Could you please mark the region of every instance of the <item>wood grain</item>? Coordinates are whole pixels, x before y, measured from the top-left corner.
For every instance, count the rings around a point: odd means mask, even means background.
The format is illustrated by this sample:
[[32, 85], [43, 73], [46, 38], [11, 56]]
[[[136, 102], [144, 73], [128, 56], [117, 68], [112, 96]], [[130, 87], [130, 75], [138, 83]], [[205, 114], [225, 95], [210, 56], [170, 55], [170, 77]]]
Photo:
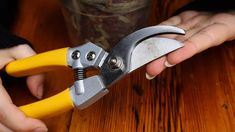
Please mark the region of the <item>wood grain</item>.
[[[81, 110], [74, 109], [74, 110], [59, 116], [49, 119], [44, 120], [51, 132], [64, 132], [66, 131], [77, 132], [167, 132], [184, 131], [189, 132], [193, 131], [198, 132], [235, 132], [235, 45], [230, 42], [218, 47], [213, 48], [201, 53], [182, 63], [172, 68], [167, 69], [153, 80], [149, 81], [145, 79], [145, 68], [140, 69], [122, 79], [110, 88], [110, 93], [87, 109]], [[70, 46], [69, 39], [61, 11], [61, 4], [56, 0], [52, 0], [48, 1], [44, 0], [31, 1], [27, 0], [21, 0], [18, 18], [15, 24], [13, 31], [17, 34], [26, 38], [32, 42], [37, 52], [41, 52], [62, 47]], [[177, 9], [190, 0], [176, 0], [172, 1], [168, 0], [153, 0], [151, 18], [149, 22], [152, 25], [160, 22], [168, 17]], [[52, 72], [47, 74], [45, 84], [45, 97], [47, 97], [61, 91], [72, 84], [73, 79], [69, 70]], [[8, 90], [12, 97], [15, 103], [19, 105], [31, 102], [36, 100], [27, 92], [25, 82], [21, 80], [8, 85]]]

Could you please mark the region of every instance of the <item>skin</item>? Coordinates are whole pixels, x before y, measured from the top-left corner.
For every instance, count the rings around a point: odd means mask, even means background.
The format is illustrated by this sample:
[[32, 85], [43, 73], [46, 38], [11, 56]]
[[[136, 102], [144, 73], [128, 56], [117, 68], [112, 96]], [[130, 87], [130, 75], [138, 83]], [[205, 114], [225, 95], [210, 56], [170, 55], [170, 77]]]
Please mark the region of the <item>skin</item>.
[[[19, 110], [17, 106], [14, 105], [10, 97], [2, 84], [1, 77], [0, 79], [0, 131], [3, 132], [9, 132], [16, 131], [23, 132], [28, 131], [43, 132], [47, 131], [47, 129], [45, 125], [42, 121], [35, 119], [27, 117]], [[0, 52], [0, 67], [1, 69], [7, 64], [11, 61], [23, 58], [37, 54], [27, 45], [25, 44], [17, 46], [7, 49], [1, 49]], [[36, 75], [32, 76], [29, 76], [26, 81], [29, 89], [32, 94], [36, 97], [40, 99], [42, 97], [43, 91], [43, 75]]]
[[[171, 25], [179, 27], [187, 31], [185, 36], [171, 35], [165, 37], [176, 39], [183, 42], [185, 46], [184, 47], [165, 56], [147, 65], [146, 69], [147, 73], [147, 78], [151, 79], [157, 75], [161, 72], [167, 67], [177, 64], [191, 57], [196, 54], [205, 50], [211, 47], [219, 45], [226, 41], [229, 41], [235, 39], [235, 12], [218, 13], [216, 14], [206, 12], [186, 11], [176, 16], [172, 17], [165, 21], [160, 24], [165, 25]], [[35, 131], [40, 132], [47, 131], [45, 124], [39, 120], [27, 117], [13, 104], [11, 99], [7, 93], [0, 79], [0, 131], [8, 132], [17, 131]], [[0, 49], [0, 68], [2, 69], [5, 65], [11, 61], [23, 58], [34, 55], [36, 53], [27, 45], [22, 45], [14, 47], [7, 49]], [[43, 75], [35, 75], [27, 77], [27, 84], [29, 89], [34, 96], [40, 99], [42, 97], [43, 89]]]
[[176, 26], [185, 30], [187, 34], [183, 36], [179, 35], [168, 35], [164, 37], [172, 38], [181, 41], [186, 46], [173, 52], [159, 59], [148, 64], [146, 68], [146, 79], [152, 79], [166, 68], [177, 64], [211, 47], [218, 46], [226, 41], [230, 41], [235, 39], [235, 11], [219, 13], [201, 12], [193, 11], [185, 11], [178, 15], [172, 17], [165, 21], [160, 24], [163, 25], [169, 25]]

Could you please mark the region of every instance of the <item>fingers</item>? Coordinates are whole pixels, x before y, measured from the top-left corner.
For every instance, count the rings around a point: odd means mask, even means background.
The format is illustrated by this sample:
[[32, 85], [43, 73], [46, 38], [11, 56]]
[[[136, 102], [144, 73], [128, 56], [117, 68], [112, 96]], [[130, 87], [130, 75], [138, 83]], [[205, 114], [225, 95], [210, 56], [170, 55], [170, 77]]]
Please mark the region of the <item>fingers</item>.
[[[1, 117], [0, 120], [5, 126], [13, 130], [14, 131], [37, 131], [35, 130], [47, 131], [47, 129], [45, 125], [40, 121], [35, 119], [25, 117], [25, 116], [17, 107], [12, 104], [5, 104], [3, 109], [0, 109], [1, 111], [0, 115], [5, 115]], [[13, 114], [8, 114], [10, 113], [15, 113]]]
[[[43, 131], [47, 131], [47, 129], [44, 123], [43, 123], [39, 120], [26, 117], [12, 102], [4, 87], [3, 87], [1, 83], [1, 78], [0, 80], [0, 131], [8, 132], [9, 131]], [[27, 45], [21, 45], [8, 49], [1, 49], [0, 52], [0, 68], [4, 67], [6, 64], [15, 59], [18, 59], [33, 55], [36, 53]], [[40, 84], [42, 84], [42, 76], [37, 75], [39, 76], [33, 76], [28, 79], [28, 83], [29, 87], [35, 91], [36, 87], [41, 87]], [[32, 92], [35, 93], [37, 92]]]
[[[200, 15], [199, 12], [191, 11], [188, 12], [185, 12], [179, 15], [181, 18], [182, 19], [181, 23], [177, 24], [176, 26], [183, 29], [187, 31], [191, 29], [199, 26], [201, 27], [201, 25], [205, 25], [209, 22], [207, 21], [209, 17], [211, 17], [211, 15], [209, 15], [209, 13], [200, 12]], [[204, 23], [205, 22], [207, 23]]]
[[[184, 29], [187, 33], [186, 35], [188, 35], [188, 33], [187, 31], [196, 25], [204, 16], [202, 18], [202, 15], [199, 15], [199, 12], [193, 11], [188, 11], [184, 12], [165, 21], [159, 24], [164, 25], [168, 25], [175, 26], [179, 28]], [[164, 37], [174, 39], [182, 40], [182, 38], [186, 38], [186, 36], [183, 37], [176, 34], [167, 34], [165, 35], [161, 35], [161, 37]], [[193, 18], [193, 23], [192, 21]]]
[[174, 16], [160, 23], [160, 25], [169, 25], [174, 26], [178, 25], [182, 23], [184, 23], [192, 18], [193, 18], [199, 14], [198, 12], [194, 11], [186, 11], [176, 16]]
[[34, 119], [26, 117], [14, 104], [13, 105], [10, 99], [9, 101], [9, 97], [5, 89], [1, 84], [0, 86], [0, 123], [1, 121], [0, 129], [8, 131], [8, 130], [17, 131], [37, 131], [35, 130], [47, 131], [47, 129], [45, 125], [39, 120]]
[[160, 23], [160, 25], [171, 25], [172, 26], [180, 24], [182, 21], [180, 16], [174, 16], [172, 17], [167, 20]]
[[4, 125], [0, 123], [0, 131], [3, 132], [14, 132], [8, 128]]
[[[190, 28], [194, 26], [199, 20], [198, 19], [200, 18], [195, 19], [193, 24], [191, 24], [189, 20], [197, 16], [200, 13], [193, 11], [186, 11], [176, 16], [172, 17], [169, 19], [159, 24], [163, 25], [167, 25], [176, 26], [185, 29], [185, 30]], [[146, 70], [146, 78], [150, 80], [152, 79], [161, 72], [167, 67], [169, 67], [174, 66], [167, 61], [167, 57], [163, 57], [147, 65]], [[176, 37], [180, 35], [177, 35], [172, 34], [170, 35], [162, 35], [162, 37], [172, 38], [173, 39], [183, 40], [187, 37]], [[188, 35], [188, 34], [189, 33], [185, 34]]]
[[41, 99], [43, 95], [43, 89], [44, 75], [40, 74], [39, 75], [35, 75], [27, 77], [27, 80], [26, 81], [30, 91], [33, 95], [39, 99]]
[[0, 49], [0, 69], [1, 69], [8, 63], [13, 60], [14, 60], [11, 56], [9, 52], [7, 51], [9, 50], [6, 50]]
[[160, 58], [156, 61], [154, 61], [146, 66], [146, 73], [147, 71], [146, 76], [146, 78], [149, 80], [153, 79], [153, 78], [165, 69], [166, 67], [164, 64], [166, 60], [166, 56], [164, 56]]
[[[43, 74], [39, 74], [41, 75], [35, 75], [27, 77], [27, 84], [30, 91], [33, 95], [39, 99], [41, 99], [43, 95], [43, 82], [44, 78]], [[21, 45], [13, 47], [14, 48], [9, 49], [9, 53], [12, 57], [12, 58], [16, 59], [20, 59], [28, 57], [36, 54], [33, 49], [29, 46], [25, 44], [26, 45]]]
[[20, 45], [10, 48], [8, 51], [12, 58], [17, 59], [19, 59], [31, 56], [36, 54], [32, 48], [28, 45], [27, 44], [24, 44]]
[[160, 25], [168, 25], [175, 26], [185, 22], [191, 19], [192, 18], [193, 18], [199, 14], [197, 11], [186, 11], [178, 15], [172, 17], [160, 23]]
[[221, 13], [214, 15], [212, 18], [213, 23], [215, 23], [223, 25], [227, 27], [228, 31], [227, 30], [228, 34], [228, 39], [226, 40], [230, 41], [235, 39], [235, 22], [234, 24], [235, 18], [235, 14], [231, 13]]
[[[2, 99], [0, 101], [7, 102], [13, 103], [12, 102], [12, 101], [10, 97], [6, 91], [3, 87], [2, 85], [2, 81], [0, 77], [0, 83], [1, 81], [0, 86], [0, 97], [2, 97]], [[4, 97], [4, 98], [3, 99], [3, 97]]]
[[178, 15], [180, 16], [182, 21], [180, 22], [182, 23], [187, 22], [185, 21], [191, 20], [191, 19], [196, 17], [197, 16], [201, 14], [197, 11], [189, 10], [184, 12], [183, 12]]
[[165, 36], [174, 39], [178, 40], [184, 43], [184, 47], [173, 52], [167, 55], [167, 57], [163, 60], [157, 60], [149, 64], [146, 69], [148, 74], [152, 76], [156, 76], [158, 74], [167, 67], [177, 64], [210, 47], [216, 46], [228, 40], [232, 40], [235, 39], [235, 23], [234, 25], [235, 16], [227, 13], [214, 14], [210, 13], [202, 12], [186, 12], [165, 21], [163, 24], [174, 25], [183, 29], [186, 30], [186, 35], [182, 36], [176, 35], [163, 35]]
[[227, 40], [227, 39], [229, 35], [228, 28], [223, 24], [219, 24], [218, 23], [210, 25], [196, 33], [184, 42], [184, 47], [180, 49], [175, 51], [176, 52], [170, 53], [167, 57], [167, 59], [170, 64], [177, 64], [185, 60], [202, 51], [205, 50], [210, 47], [215, 46], [222, 43]]

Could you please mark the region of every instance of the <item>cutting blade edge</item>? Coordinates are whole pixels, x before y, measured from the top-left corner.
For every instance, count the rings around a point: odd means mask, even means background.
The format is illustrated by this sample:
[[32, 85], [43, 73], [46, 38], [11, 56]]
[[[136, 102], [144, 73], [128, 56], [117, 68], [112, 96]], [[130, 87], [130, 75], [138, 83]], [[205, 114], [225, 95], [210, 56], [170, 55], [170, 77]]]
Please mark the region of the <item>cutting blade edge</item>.
[[138, 44], [133, 51], [131, 57], [131, 61], [129, 73], [148, 63], [161, 57], [166, 55], [171, 52], [176, 50], [184, 46], [183, 43], [173, 39], [156, 37], [152, 37], [152, 38], [147, 39]]

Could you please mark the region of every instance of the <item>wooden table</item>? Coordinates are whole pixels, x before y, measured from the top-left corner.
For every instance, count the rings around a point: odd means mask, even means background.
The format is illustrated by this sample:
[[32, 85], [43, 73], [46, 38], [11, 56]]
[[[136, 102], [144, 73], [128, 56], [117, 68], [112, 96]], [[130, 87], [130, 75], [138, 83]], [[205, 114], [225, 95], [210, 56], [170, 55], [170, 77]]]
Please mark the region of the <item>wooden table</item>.
[[[67, 131], [76, 132], [131, 132], [135, 131], [139, 132], [176, 131], [184, 131], [189, 132], [193, 131], [218, 132], [235, 132], [235, 45], [228, 43], [224, 45], [210, 49], [205, 52], [201, 53], [182, 63], [172, 68], [167, 69], [159, 75], [156, 79], [149, 81], [145, 79], [145, 69], [142, 68], [129, 75], [110, 88], [110, 93], [88, 108], [81, 110], [74, 109], [74, 110], [52, 118], [44, 120], [51, 132], [63, 132]], [[61, 11], [61, 4], [56, 0], [39, 0], [35, 1], [21, 0], [18, 17], [13, 30], [17, 34], [30, 40], [38, 53], [58, 48], [71, 46]], [[59, 71], [54, 71], [46, 74], [45, 89], [45, 98], [61, 91], [72, 84], [73, 78], [70, 70], [63, 70]], [[158, 1], [153, 1], [153, 9], [157, 9], [152, 14], [151, 25], [161, 21], [167, 17], [178, 8], [190, 0], [185, 0], [170, 2], [170, 0]], [[36, 101], [36, 99], [27, 92], [25, 82], [21, 80], [8, 85], [8, 90], [14, 102], [19, 105]], [[165, 7], [163, 10], [157, 6]]]

